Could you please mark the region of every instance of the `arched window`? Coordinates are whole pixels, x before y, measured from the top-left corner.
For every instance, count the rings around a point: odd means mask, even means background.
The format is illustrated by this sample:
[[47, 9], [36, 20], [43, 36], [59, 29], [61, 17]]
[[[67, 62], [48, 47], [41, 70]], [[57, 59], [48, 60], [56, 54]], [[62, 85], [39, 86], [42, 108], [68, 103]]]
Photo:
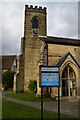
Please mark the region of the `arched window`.
[[32, 28], [34, 28], [38, 29], [38, 21], [36, 17], [34, 17], [32, 21]]
[[68, 65], [64, 70], [62, 74], [62, 96], [75, 96], [75, 89], [76, 79], [76, 75], [73, 69]]

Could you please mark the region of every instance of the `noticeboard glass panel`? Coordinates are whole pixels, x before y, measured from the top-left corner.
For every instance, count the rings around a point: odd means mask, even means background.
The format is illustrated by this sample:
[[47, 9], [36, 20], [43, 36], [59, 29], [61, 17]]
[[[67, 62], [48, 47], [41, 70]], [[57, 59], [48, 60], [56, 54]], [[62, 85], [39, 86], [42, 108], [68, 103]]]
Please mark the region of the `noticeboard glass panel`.
[[41, 67], [41, 87], [51, 87], [49, 86], [59, 87], [59, 68], [51, 67]]

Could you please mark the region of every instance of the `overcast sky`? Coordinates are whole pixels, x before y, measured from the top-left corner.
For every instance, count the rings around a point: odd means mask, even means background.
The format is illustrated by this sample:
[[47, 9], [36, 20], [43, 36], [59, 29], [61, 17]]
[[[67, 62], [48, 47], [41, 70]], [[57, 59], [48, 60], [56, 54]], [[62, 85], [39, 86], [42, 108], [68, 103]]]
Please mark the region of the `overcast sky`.
[[[58, 2], [50, 2], [44, 3], [46, 2], [40, 3], [35, 3], [15, 2], [11, 3], [9, 2], [7, 3], [2, 3], [1, 7], [2, 5], [2, 12], [0, 9], [0, 20], [2, 17], [2, 21], [0, 25], [0, 29], [2, 30], [2, 54], [17, 54], [17, 56], [20, 52], [20, 45], [21, 37], [23, 37], [24, 33], [24, 12], [25, 4], [31, 5], [30, 4], [35, 6], [36, 5], [40, 6], [47, 7], [47, 35], [50, 36], [59, 36], [63, 37], [78, 38], [78, 3], [76, 2]], [[1, 40], [0, 42], [1, 44]]]

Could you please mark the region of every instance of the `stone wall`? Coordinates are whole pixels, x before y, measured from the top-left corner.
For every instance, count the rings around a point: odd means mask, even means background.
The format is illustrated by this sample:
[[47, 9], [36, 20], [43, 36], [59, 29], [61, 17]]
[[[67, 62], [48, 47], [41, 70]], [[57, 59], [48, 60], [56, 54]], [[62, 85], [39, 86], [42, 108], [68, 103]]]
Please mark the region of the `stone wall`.
[[78, 61], [77, 57], [76, 56], [77, 52], [76, 54], [75, 49], [77, 49], [79, 48], [75, 46], [61, 45], [56, 44], [58, 45], [54, 44], [49, 44], [48, 47], [48, 64], [51, 65], [55, 65], [55, 64], [59, 58], [63, 56], [69, 52], [73, 55], [76, 60]]
[[[78, 96], [80, 99], [80, 70], [79, 68], [78, 73], [79, 78], [78, 85]], [[78, 61], [80, 65], [80, 46], [78, 49]]]
[[17, 64], [17, 72], [14, 76], [14, 82], [13, 91], [18, 92], [23, 92], [24, 90], [24, 52], [25, 54], [24, 50], [25, 42], [25, 38], [23, 38], [25, 37], [21, 38], [21, 49], [19, 57], [18, 55]]
[[[80, 66], [80, 47], [78, 47], [74, 49], [77, 61], [78, 61], [78, 62]], [[77, 93], [79, 98], [80, 96], [80, 69], [78, 69], [78, 83], [77, 88], [78, 86], [78, 90]]]
[[[25, 23], [24, 28], [25, 28], [24, 32], [25, 40], [25, 47], [24, 62], [24, 90], [25, 92], [28, 88], [30, 79], [31, 80], [35, 80], [39, 81], [39, 71], [40, 55], [40, 48], [42, 44], [42, 43], [39, 38], [39, 36], [46, 36], [46, 8], [39, 7], [39, 9], [36, 5], [34, 9], [33, 6], [28, 7], [26, 4], [25, 9]], [[38, 30], [37, 28], [38, 33], [36, 34], [35, 35], [33, 31], [35, 30], [32, 27], [32, 20], [34, 16], [37, 18], [38, 22]]]

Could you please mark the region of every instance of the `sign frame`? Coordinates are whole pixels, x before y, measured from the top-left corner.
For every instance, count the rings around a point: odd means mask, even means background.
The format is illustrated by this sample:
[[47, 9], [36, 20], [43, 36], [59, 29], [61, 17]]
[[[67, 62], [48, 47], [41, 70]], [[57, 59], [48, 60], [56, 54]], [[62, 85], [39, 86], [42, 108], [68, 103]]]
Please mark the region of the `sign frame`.
[[[46, 66], [40, 65], [39, 68], [39, 87], [41, 87], [41, 120], [43, 120], [43, 88], [46, 87], [57, 87], [58, 89], [58, 120], [60, 120], [60, 97], [59, 93], [60, 93], [59, 89], [60, 85], [60, 68], [55, 66]], [[45, 67], [46, 68], [50, 67], [48, 68], [58, 68], [58, 71], [57, 71], [59, 79], [58, 78], [59, 82], [59, 86], [52, 86], [54, 85], [50, 86], [41, 86], [41, 70], [42, 66], [44, 68]], [[50, 72], [49, 73], [51, 72], [46, 70], [45, 73], [48, 72], [46, 73]], [[42, 70], [44, 71], [44, 69]], [[54, 71], [53, 73], [55, 73]], [[43, 73], [44, 73], [45, 72], [43, 72]]]
[[[46, 66], [40, 65], [39, 68], [39, 87], [60, 87], [60, 68], [56, 66]], [[48, 73], [58, 73], [59, 79], [58, 77], [59, 81], [59, 86], [52, 85], [46, 86], [48, 85], [41, 86], [41, 73], [45, 73], [47, 74]], [[47, 71], [43, 72], [45, 71], [42, 72], [41, 69], [42, 68], [58, 68], [58, 71], [50, 72], [52, 71]]]

